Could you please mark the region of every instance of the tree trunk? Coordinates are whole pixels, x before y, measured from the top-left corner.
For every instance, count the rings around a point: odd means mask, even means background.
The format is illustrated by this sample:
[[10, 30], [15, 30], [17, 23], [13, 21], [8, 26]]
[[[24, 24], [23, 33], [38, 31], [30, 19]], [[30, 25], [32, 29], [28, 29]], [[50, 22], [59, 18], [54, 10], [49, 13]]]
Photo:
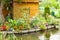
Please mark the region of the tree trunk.
[[4, 17], [2, 13], [2, 3], [0, 1], [0, 21], [4, 21]]

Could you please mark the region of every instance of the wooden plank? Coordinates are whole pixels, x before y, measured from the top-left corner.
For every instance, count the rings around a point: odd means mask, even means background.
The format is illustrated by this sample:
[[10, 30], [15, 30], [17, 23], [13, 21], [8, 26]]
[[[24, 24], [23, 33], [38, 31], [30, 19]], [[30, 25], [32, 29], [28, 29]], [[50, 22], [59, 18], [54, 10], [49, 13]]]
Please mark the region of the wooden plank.
[[[30, 10], [28, 11], [28, 10], [25, 10], [30, 13], [30, 18], [31, 18], [36, 15], [39, 11], [38, 11], [38, 6], [40, 5], [38, 3], [22, 3], [22, 4], [15, 3], [13, 4], [14, 7], [13, 7], [13, 15], [14, 15], [14, 19], [17, 19], [20, 18], [22, 12], [21, 11], [19, 11], [20, 8], [30, 8]], [[30, 12], [29, 11], [30, 11]], [[18, 15], [19, 14], [19, 15]]]
[[[22, 2], [40, 2], [37, 0], [22, 0]], [[19, 1], [17, 0], [12, 0], [15, 1]]]

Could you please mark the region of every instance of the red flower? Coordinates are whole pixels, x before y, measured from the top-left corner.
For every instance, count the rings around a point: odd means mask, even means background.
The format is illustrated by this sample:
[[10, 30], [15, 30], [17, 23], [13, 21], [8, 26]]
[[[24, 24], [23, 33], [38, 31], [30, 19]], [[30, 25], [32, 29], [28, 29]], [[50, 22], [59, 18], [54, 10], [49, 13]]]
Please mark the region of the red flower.
[[4, 25], [2, 25], [2, 30], [6, 31], [4, 30], [6, 30], [6, 26]]

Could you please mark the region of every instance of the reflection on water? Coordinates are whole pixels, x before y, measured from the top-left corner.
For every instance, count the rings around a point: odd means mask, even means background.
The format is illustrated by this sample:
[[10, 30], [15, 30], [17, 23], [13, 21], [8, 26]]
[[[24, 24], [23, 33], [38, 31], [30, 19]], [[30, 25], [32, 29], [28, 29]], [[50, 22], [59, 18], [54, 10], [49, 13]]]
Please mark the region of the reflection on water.
[[[7, 34], [11, 36], [9, 37], [9, 36], [5, 38], [8, 40], [10, 39], [7, 38], [13, 37], [11, 40], [60, 40], [60, 31], [57, 29], [52, 29], [48, 30], [37, 32], [25, 34]], [[12, 37], [12, 35], [13, 35], [13, 36]]]
[[[39, 36], [39, 39], [42, 40], [60, 40], [60, 31], [56, 29], [55, 29], [45, 32], [45, 34], [41, 36]], [[47, 32], [48, 32], [48, 33], [47, 34]], [[45, 35], [45, 36], [44, 37], [44, 35]], [[46, 38], [46, 36], [47, 36], [47, 37]]]
[[48, 30], [37, 32], [27, 34], [23, 34], [19, 36], [18, 34], [18, 37], [16, 33], [16, 37], [20, 39], [21, 40], [60, 40], [60, 36], [59, 38], [60, 34], [60, 31], [57, 29], [50, 29], [52, 30]]
[[42, 35], [41, 32], [34, 33], [28, 34], [27, 34], [25, 38], [21, 37], [24, 39], [28, 37], [28, 39], [26, 39], [26, 40], [30, 39], [28, 40], [60, 40], [60, 39], [59, 35], [60, 37], [59, 33], [60, 35], [59, 30], [55, 29], [50, 29], [52, 30], [47, 30], [43, 32], [42, 31]]
[[50, 38], [50, 40], [60, 40], [60, 35], [56, 34], [54, 36], [53, 34]]

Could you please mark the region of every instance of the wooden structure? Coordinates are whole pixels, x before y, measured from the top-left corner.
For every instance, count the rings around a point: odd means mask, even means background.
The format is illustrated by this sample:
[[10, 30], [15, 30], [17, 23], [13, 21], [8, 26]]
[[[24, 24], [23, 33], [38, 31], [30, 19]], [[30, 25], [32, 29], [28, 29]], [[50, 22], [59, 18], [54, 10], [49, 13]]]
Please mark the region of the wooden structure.
[[[24, 10], [22, 11], [26, 11], [25, 12], [30, 14], [30, 18], [31, 18], [37, 14], [38, 13], [38, 9], [39, 3], [38, 5], [38, 0], [22, 0], [22, 3], [18, 3], [18, 1], [17, 0], [13, 0], [13, 10], [12, 8], [13, 12], [12, 10], [13, 16], [13, 18], [16, 19], [20, 18], [20, 16], [24, 13], [20, 10], [22, 9], [26, 9], [28, 10]], [[7, 6], [5, 5], [3, 5], [2, 12], [4, 17], [6, 18], [6, 17], [9, 13], [8, 9], [7, 11]], [[21, 15], [21, 13], [22, 13], [22, 14]]]
[[13, 0], [13, 11], [14, 19], [19, 18], [20, 18], [22, 10], [21, 12], [20, 9], [23, 8], [28, 8], [26, 9], [30, 8], [29, 9], [30, 18], [31, 18], [36, 15], [37, 12], [38, 14], [38, 0], [22, 0], [21, 4], [20, 2], [19, 4], [17, 0]]

